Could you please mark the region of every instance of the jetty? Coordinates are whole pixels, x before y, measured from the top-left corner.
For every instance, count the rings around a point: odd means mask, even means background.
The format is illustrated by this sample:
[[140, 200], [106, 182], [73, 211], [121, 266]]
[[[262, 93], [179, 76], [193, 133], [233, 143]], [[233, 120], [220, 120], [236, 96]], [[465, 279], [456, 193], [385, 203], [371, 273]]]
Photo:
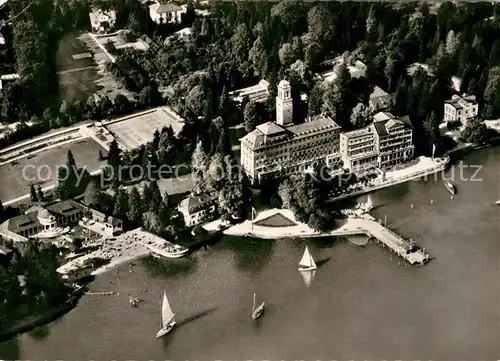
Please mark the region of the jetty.
[[[424, 265], [429, 259], [429, 255], [423, 250], [415, 246], [414, 242], [405, 239], [393, 231], [376, 221], [374, 217], [366, 213], [359, 216], [352, 216], [344, 220], [339, 220], [340, 225], [337, 229], [327, 232], [317, 232], [310, 228], [307, 224], [299, 222], [295, 219], [292, 211], [287, 209], [272, 209], [261, 212], [253, 222], [249, 220], [228, 228], [224, 232], [225, 235], [236, 236], [246, 236], [266, 239], [299, 238], [312, 238], [355, 235], [365, 235], [376, 240], [379, 243], [412, 265]], [[259, 221], [279, 215], [289, 220], [294, 225], [279, 227], [270, 227], [258, 224]], [[219, 227], [220, 222], [216, 221], [203, 226], [208, 230]]]
[[86, 292], [86, 295], [115, 295], [116, 293], [112, 291], [107, 291], [109, 292]]

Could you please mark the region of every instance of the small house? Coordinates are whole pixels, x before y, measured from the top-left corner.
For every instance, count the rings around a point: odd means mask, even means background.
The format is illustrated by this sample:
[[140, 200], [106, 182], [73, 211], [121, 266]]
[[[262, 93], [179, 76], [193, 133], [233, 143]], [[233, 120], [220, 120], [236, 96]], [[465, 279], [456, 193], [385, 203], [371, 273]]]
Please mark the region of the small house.
[[212, 197], [204, 193], [195, 195], [193, 194], [187, 197], [180, 202], [178, 207], [178, 211], [183, 215], [185, 224], [189, 227], [194, 226], [205, 221], [209, 221], [215, 216], [216, 206], [216, 198]]
[[105, 33], [113, 30], [115, 26], [116, 20], [116, 11], [112, 10], [93, 9], [89, 14], [90, 19], [93, 33]]
[[158, 24], [177, 24], [181, 23], [182, 19], [182, 14], [186, 13], [186, 7], [182, 7], [172, 2], [168, 1], [157, 0], [157, 1], [149, 6], [149, 10], [150, 16], [153, 21]]

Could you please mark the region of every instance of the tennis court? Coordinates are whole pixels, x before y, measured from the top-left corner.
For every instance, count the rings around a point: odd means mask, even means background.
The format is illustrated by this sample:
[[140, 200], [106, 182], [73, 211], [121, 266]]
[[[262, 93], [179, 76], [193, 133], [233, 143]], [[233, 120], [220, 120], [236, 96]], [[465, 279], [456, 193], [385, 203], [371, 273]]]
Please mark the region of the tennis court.
[[157, 130], [161, 131], [163, 127], [171, 126], [176, 135], [181, 131], [185, 121], [177, 114], [167, 107], [163, 107], [145, 112], [110, 123], [105, 126], [114, 136], [122, 148], [126, 150], [134, 149], [153, 141], [154, 132]]

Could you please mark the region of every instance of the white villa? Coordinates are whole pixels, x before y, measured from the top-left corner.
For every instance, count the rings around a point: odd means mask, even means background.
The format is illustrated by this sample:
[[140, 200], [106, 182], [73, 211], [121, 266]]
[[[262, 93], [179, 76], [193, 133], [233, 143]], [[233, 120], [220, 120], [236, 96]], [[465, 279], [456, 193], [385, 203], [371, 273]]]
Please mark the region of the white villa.
[[444, 120], [446, 123], [451, 122], [460, 122], [465, 126], [470, 119], [478, 116], [478, 103], [475, 96], [471, 95], [464, 94], [461, 96], [457, 95], [453, 95], [450, 100], [445, 101], [444, 106]]
[[229, 95], [233, 101], [241, 103], [244, 97], [247, 96], [249, 97], [250, 101], [261, 102], [267, 101], [270, 95], [268, 90], [269, 84], [265, 79], [261, 79], [258, 84], [245, 88], [229, 92]]
[[215, 215], [216, 205], [216, 199], [212, 198], [206, 194], [202, 193], [197, 195], [192, 194], [181, 201], [178, 206], [178, 211], [182, 214], [186, 226], [191, 227], [210, 219]]
[[160, 24], [177, 23], [181, 23], [182, 19], [182, 15], [186, 12], [187, 7], [183, 7], [176, 4], [172, 2], [168, 1], [157, 0], [157, 1], [149, 6], [149, 13], [151, 18], [155, 23]]
[[113, 30], [115, 26], [116, 20], [116, 10], [104, 10], [94, 8], [89, 14], [93, 33], [105, 33]]

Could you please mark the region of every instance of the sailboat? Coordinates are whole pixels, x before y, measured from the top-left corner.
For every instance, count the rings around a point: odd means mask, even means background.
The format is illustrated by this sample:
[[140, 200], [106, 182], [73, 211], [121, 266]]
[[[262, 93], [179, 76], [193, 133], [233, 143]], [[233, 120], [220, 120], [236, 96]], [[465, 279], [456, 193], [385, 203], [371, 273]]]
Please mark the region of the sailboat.
[[305, 251], [302, 258], [299, 263], [299, 268], [298, 266], [299, 271], [308, 271], [315, 270], [317, 267], [315, 262], [308, 250], [308, 248], [306, 245]]
[[371, 211], [374, 208], [372, 200], [370, 195], [369, 194], [366, 202], [364, 206], [364, 211], [367, 212]]
[[166, 292], [164, 292], [162, 304], [162, 321], [161, 328], [156, 335], [156, 339], [157, 338], [161, 337], [171, 331], [175, 325], [176, 324], [175, 319], [176, 314], [174, 313], [173, 312], [169, 304], [168, 299], [166, 295]]
[[252, 319], [254, 320], [258, 319], [262, 314], [264, 310], [265, 302], [263, 302], [256, 308], [255, 309], [256, 303], [256, 295], [254, 292], [253, 298], [253, 302]]

